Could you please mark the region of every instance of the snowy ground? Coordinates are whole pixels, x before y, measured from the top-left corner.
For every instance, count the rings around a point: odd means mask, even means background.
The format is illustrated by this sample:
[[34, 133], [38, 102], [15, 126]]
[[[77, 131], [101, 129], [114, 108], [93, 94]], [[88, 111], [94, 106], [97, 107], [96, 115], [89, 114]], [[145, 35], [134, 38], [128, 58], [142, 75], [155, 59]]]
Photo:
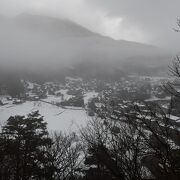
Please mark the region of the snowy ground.
[[84, 110], [75, 110], [63, 109], [59, 107], [48, 104], [41, 102], [37, 101], [35, 102], [26, 102], [22, 104], [18, 105], [13, 105], [9, 104], [4, 106], [0, 106], [0, 119], [1, 123], [5, 122], [10, 116], [19, 115], [26, 115], [31, 112], [38, 110], [43, 117], [44, 115], [44, 119], [48, 124], [48, 129], [51, 130], [55, 130], [60, 131], [58, 130], [67, 131], [75, 131], [79, 129], [80, 127], [85, 126], [89, 118]]
[[94, 91], [90, 92], [87, 92], [84, 96], [84, 104], [87, 105], [88, 101], [92, 98], [94, 98], [98, 96], [98, 93]]
[[[51, 132], [51, 130], [55, 130], [60, 131], [58, 130], [65, 131], [76, 131], [83, 126], [85, 126], [87, 122], [90, 118], [87, 114], [86, 111], [81, 108], [76, 108], [76, 110], [72, 110], [73, 107], [69, 107], [69, 109], [63, 109], [54, 105], [49, 104], [39, 101], [28, 101], [22, 104], [17, 105], [13, 104], [12, 105], [12, 101], [7, 101], [5, 96], [0, 98], [3, 102], [4, 103], [8, 103], [7, 105], [1, 106], [0, 107], [0, 121], [2, 125], [10, 116], [21, 115], [26, 115], [30, 113], [31, 112], [39, 110], [40, 114], [44, 116], [44, 120], [48, 123], [48, 128]], [[91, 98], [95, 97], [99, 94], [95, 92], [87, 92], [84, 96], [84, 101], [86, 105]], [[44, 101], [51, 102], [61, 102], [63, 97], [59, 97], [51, 95], [53, 96], [48, 96], [46, 100]], [[67, 90], [63, 90], [60, 92], [64, 94], [64, 98], [67, 99], [71, 97], [71, 95], [67, 95]]]

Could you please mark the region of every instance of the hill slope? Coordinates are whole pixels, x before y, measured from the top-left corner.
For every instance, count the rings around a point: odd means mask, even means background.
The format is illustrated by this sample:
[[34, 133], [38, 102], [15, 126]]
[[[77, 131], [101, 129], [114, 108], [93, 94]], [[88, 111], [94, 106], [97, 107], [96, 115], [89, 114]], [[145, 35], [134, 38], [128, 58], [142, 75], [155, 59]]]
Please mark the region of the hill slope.
[[157, 66], [161, 65], [169, 60], [170, 56], [162, 50], [153, 46], [143, 44], [139, 43], [112, 39], [93, 32], [71, 21], [64, 19], [60, 19], [43, 16], [31, 15], [23, 14], [25, 15], [20, 15], [14, 18], [7, 18], [3, 21], [0, 21], [0, 64], [9, 67], [13, 67], [34, 69], [41, 70], [58, 70], [63, 67], [76, 64], [82, 62], [92, 62], [101, 64], [105, 64], [108, 66], [113, 66], [118, 67], [127, 66], [127, 64], [139, 64], [147, 66]]

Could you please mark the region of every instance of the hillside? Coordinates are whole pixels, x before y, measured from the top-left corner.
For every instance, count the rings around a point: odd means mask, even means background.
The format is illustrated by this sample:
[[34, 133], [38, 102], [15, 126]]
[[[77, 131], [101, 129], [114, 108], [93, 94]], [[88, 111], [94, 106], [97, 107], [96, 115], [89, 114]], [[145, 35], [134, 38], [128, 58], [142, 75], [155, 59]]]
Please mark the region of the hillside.
[[0, 43], [0, 60], [1, 66], [15, 68], [24, 68], [36, 70], [53, 70], [53, 71], [61, 69], [62, 67], [73, 66], [78, 63], [83, 62], [87, 62], [110, 65], [115, 67], [120, 66], [118, 68], [124, 67], [128, 65], [137, 65], [137, 63], [142, 66], [146, 65], [151, 67], [164, 66], [170, 59], [170, 55], [159, 48], [149, 45], [121, 40], [114, 40], [111, 38], [92, 32], [76, 23], [66, 19], [59, 19], [50, 17], [24, 14], [13, 18], [9, 18], [1, 17], [6, 20], [0, 22], [0, 28], [1, 26], [0, 35], [1, 40]]

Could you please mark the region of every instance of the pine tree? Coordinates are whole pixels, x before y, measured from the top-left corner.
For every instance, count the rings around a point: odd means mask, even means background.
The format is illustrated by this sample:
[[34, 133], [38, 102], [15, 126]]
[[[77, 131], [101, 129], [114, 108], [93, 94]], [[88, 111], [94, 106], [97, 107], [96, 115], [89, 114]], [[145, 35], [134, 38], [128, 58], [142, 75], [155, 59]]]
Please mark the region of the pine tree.
[[44, 122], [43, 117], [40, 116], [38, 111], [37, 111], [30, 114], [26, 117], [22, 116], [15, 116], [9, 118], [6, 125], [2, 127], [2, 131], [0, 135], [0, 145], [1, 149], [0, 162], [1, 160], [0, 174], [3, 179], [15, 179], [17, 180], [21, 179], [25, 180], [31, 177], [37, 178], [41, 178], [45, 176], [46, 170], [46, 165], [45, 165], [48, 160], [48, 152], [46, 151], [47, 147], [52, 145], [52, 141], [48, 136], [48, 132], [46, 127], [46, 123]]

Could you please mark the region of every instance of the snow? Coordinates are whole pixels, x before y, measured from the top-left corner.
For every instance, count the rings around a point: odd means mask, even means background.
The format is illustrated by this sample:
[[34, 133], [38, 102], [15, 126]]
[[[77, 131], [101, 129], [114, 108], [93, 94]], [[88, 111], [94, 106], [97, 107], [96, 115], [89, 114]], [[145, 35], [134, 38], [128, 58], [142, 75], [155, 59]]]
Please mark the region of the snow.
[[44, 120], [49, 124], [47, 126], [49, 130], [62, 131], [68, 132], [71, 131], [76, 131], [81, 127], [85, 126], [89, 118], [85, 111], [86, 110], [77, 110], [63, 109], [59, 107], [44, 103], [39, 101], [31, 102], [28, 101], [24, 103], [17, 105], [10, 105], [0, 106], [0, 119], [1, 123], [4, 123], [10, 116], [21, 115], [26, 115], [34, 111], [39, 110], [40, 114], [44, 116]]
[[90, 92], [86, 92], [88, 93], [84, 94], [84, 103], [85, 105], [89, 103], [88, 102], [89, 100], [98, 96], [98, 93], [94, 91]]
[[55, 102], [53, 103], [62, 102], [62, 96], [58, 96], [48, 95], [48, 96], [45, 100], [45, 101], [50, 102]]
[[34, 83], [28, 81], [28, 83], [27, 81], [28, 87], [29, 89], [33, 89], [34, 87]]
[[[13, 99], [9, 96], [0, 96], [0, 101], [4, 104], [12, 104], [13, 103]], [[9, 97], [9, 101], [8, 99]]]
[[65, 96], [63, 97], [65, 101], [66, 100], [67, 100], [73, 97], [74, 96], [70, 95], [67, 94], [68, 90], [67, 89], [63, 89], [59, 91], [56, 92], [59, 92]]
[[166, 100], [170, 100], [171, 98], [172, 97], [168, 97], [168, 96], [164, 98], [158, 98], [154, 96], [153, 97], [146, 100], [144, 100], [148, 102], [149, 101], [155, 101]]
[[70, 77], [66, 77], [66, 80], [73, 81], [82, 81], [82, 78], [76, 78]]
[[180, 122], [180, 118], [176, 116], [172, 115], [171, 114], [169, 118], [172, 120]]

